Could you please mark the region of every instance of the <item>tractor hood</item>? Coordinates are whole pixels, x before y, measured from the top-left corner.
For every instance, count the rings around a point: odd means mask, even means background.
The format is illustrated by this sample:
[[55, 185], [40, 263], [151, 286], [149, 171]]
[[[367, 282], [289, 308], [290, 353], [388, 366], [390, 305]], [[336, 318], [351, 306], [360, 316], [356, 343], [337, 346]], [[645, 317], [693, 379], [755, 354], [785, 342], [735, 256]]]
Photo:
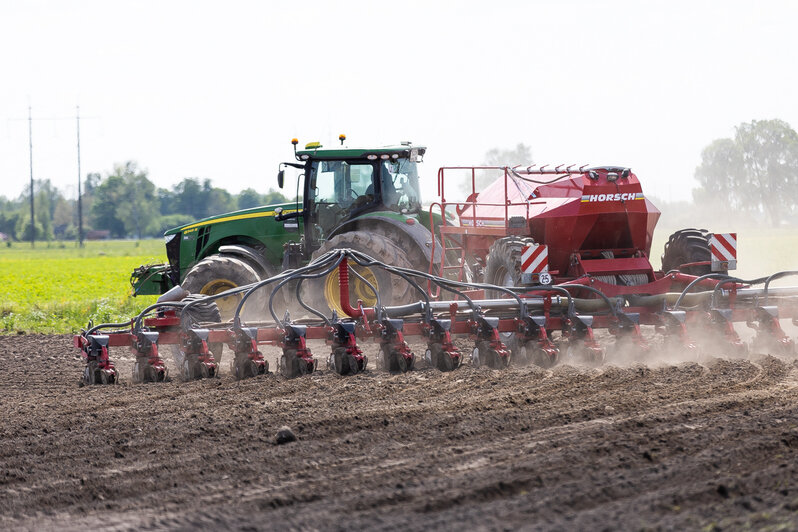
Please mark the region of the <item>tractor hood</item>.
[[245, 246], [262, 257], [267, 268], [277, 270], [283, 256], [283, 247], [286, 242], [297, 241], [301, 238], [302, 219], [293, 217], [286, 220], [274, 220], [279, 207], [286, 214], [298, 211], [296, 202], [291, 202], [257, 207], [214, 216], [169, 230], [165, 234], [167, 256], [170, 266], [174, 284], [181, 282], [185, 275], [197, 262], [210, 255], [217, 253], [222, 246]]
[[169, 230], [164, 233], [165, 237], [200, 228], [204, 226], [225, 222], [270, 217], [276, 216], [275, 209], [282, 208], [284, 213], [296, 212], [297, 208], [297, 204], [293, 202], [256, 207], [208, 217], [201, 220], [180, 226]]

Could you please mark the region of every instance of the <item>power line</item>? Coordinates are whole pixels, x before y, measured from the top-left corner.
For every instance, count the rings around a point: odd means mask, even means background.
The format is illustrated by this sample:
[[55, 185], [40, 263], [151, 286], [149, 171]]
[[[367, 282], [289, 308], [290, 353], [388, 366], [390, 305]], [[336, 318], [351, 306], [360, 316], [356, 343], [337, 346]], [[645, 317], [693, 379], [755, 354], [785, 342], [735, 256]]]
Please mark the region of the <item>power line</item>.
[[77, 132], [77, 158], [78, 180], [78, 222], [79, 226], [78, 233], [78, 240], [81, 247], [83, 246], [82, 202], [81, 179], [80, 142], [80, 120], [95, 119], [99, 117], [80, 117], [79, 106], [76, 106], [76, 115], [73, 117], [42, 117], [34, 119], [32, 116], [32, 109], [29, 104], [27, 119], [8, 119], [8, 121], [16, 121], [27, 120], [29, 128], [29, 146], [30, 168], [30, 196], [31, 218], [30, 228], [31, 230], [31, 246], [35, 248], [35, 217], [34, 194], [33, 154], [32, 143], [32, 121], [53, 121], [76, 120]]
[[31, 107], [29, 104], [29, 114], [28, 118], [29, 124], [29, 142], [30, 164], [30, 198], [31, 220], [31, 244], [32, 248], [35, 247], [35, 222], [34, 199], [34, 187], [33, 164], [32, 135], [32, 114]]
[[82, 211], [81, 179], [80, 143], [80, 117], [79, 106], [76, 106], [77, 141], [77, 159], [78, 181], [78, 196], [77, 200], [78, 204], [78, 220], [79, 224], [78, 233], [78, 239], [79, 247], [83, 247], [83, 234]]

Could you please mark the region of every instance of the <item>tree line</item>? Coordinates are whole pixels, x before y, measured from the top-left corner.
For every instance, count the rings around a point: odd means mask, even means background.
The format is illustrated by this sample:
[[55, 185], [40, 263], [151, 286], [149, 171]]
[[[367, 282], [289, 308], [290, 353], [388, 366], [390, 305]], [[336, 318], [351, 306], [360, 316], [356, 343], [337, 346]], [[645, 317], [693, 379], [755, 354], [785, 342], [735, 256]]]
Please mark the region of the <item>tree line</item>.
[[701, 162], [694, 173], [699, 186], [693, 192], [693, 198], [696, 204], [711, 211], [754, 221], [765, 222], [774, 227], [798, 221], [798, 133], [781, 119], [755, 120], [737, 125], [734, 137], [717, 139], [702, 150]]
[[[717, 139], [704, 148], [695, 176], [698, 185], [693, 191], [694, 203], [702, 212], [732, 214], [738, 218], [777, 226], [798, 221], [798, 133], [781, 119], [748, 121], [737, 126], [733, 137]], [[84, 234], [92, 230], [107, 230], [112, 238], [159, 237], [168, 229], [216, 214], [289, 200], [279, 192], [271, 189], [264, 195], [249, 187], [236, 195], [212, 185], [210, 179], [186, 178], [170, 189], [156, 187], [148, 178], [147, 173], [133, 161], [117, 165], [103, 177], [98, 173], [88, 174], [83, 184], [82, 203]], [[35, 240], [61, 240], [78, 239], [77, 199], [68, 199], [48, 179], [34, 182]], [[11, 200], [0, 195], [0, 232], [17, 241], [30, 241], [30, 187], [19, 197]], [[532, 159], [530, 146], [519, 144], [513, 150], [495, 148], [485, 154], [485, 165], [530, 164]], [[462, 190], [471, 191], [470, 175]], [[477, 176], [478, 181], [496, 176]], [[485, 183], [478, 183], [478, 191]]]
[[[288, 201], [280, 192], [271, 189], [264, 195], [249, 187], [235, 195], [222, 188], [214, 187], [209, 179], [186, 178], [170, 189], [156, 187], [149, 179], [147, 173], [133, 161], [117, 165], [104, 176], [98, 173], [88, 174], [82, 184], [83, 235], [95, 230], [108, 231], [111, 238], [130, 238], [160, 237], [168, 229], [216, 214], [263, 205]], [[38, 180], [34, 182], [35, 239], [42, 241], [78, 239], [78, 216], [77, 199], [68, 198], [48, 180]], [[31, 241], [30, 206], [30, 185], [17, 199], [10, 199], [0, 196], [0, 231], [15, 241]]]

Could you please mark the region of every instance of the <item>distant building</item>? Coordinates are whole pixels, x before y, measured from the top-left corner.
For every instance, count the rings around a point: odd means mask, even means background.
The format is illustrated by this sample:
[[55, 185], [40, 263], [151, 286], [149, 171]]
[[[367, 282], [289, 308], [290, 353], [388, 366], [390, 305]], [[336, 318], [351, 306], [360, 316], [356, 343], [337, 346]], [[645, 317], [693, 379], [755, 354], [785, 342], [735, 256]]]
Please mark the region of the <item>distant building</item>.
[[2, 232], [0, 232], [0, 242], [6, 242], [10, 240], [10, 236]]
[[88, 240], [106, 240], [110, 238], [110, 230], [91, 230], [86, 232], [85, 237]]

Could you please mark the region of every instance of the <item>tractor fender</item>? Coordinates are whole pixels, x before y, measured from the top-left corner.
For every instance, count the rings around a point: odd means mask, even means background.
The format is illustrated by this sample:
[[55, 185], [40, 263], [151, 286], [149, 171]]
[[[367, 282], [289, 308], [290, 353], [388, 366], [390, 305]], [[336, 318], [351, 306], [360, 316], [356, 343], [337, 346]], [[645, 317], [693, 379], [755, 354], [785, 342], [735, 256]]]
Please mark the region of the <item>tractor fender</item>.
[[403, 233], [411, 238], [412, 240], [423, 253], [428, 262], [432, 257], [432, 242], [435, 238], [435, 264], [440, 264], [442, 257], [440, 241], [424, 226], [417, 219], [413, 219], [415, 223], [409, 224], [404, 221], [390, 217], [376, 215], [378, 216], [367, 216], [348, 221], [333, 230], [328, 238], [331, 238], [342, 233], [358, 230], [364, 230], [373, 231], [375, 226], [382, 225], [388, 232], [399, 233]]
[[264, 278], [274, 276], [275, 268], [267, 262], [265, 258], [252, 247], [244, 245], [223, 245], [218, 248], [218, 253], [233, 256], [240, 258], [251, 265], [257, 265], [257, 268]]

